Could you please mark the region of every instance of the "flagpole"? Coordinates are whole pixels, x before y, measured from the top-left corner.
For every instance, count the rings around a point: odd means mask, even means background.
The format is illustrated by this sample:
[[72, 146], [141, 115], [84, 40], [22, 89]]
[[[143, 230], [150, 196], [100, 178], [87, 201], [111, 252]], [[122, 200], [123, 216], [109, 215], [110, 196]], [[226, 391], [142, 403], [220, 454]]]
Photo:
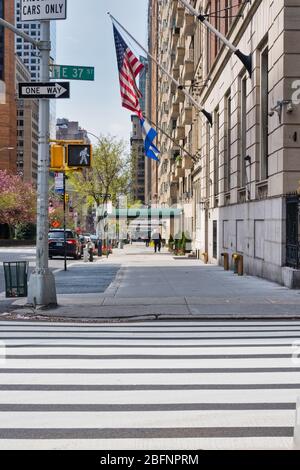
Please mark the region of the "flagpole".
[[196, 16], [198, 20], [202, 22], [205, 26], [221, 40], [242, 62], [249, 74], [251, 79], [252, 73], [252, 56], [250, 53], [248, 56], [244, 54], [236, 47], [219, 31], [212, 25], [207, 21], [206, 17], [198, 12], [191, 6], [187, 0], [179, 0], [190, 12], [192, 15]]
[[189, 152], [183, 147], [174, 140], [176, 139], [174, 139], [155, 123], [147, 116], [144, 115], [145, 119], [159, 131], [163, 134], [177, 146], [185, 153], [196, 163], [199, 161]]
[[179, 90], [182, 90], [183, 93], [194, 105], [196, 107], [202, 112], [212, 126], [212, 114], [208, 112], [194, 99], [174, 77], [156, 60], [154, 56], [153, 56], [135, 39], [123, 25], [117, 21], [115, 17], [108, 12], [108, 14], [112, 21], [116, 23], [144, 52], [161, 70], [165, 74], [167, 75], [172, 82], [176, 85]]

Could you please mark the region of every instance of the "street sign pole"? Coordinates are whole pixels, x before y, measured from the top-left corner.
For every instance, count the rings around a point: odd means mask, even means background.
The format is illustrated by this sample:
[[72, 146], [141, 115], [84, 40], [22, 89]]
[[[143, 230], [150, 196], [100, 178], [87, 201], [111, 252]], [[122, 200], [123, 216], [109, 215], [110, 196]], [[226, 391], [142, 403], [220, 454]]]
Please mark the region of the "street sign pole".
[[[50, 107], [49, 100], [44, 98], [39, 100], [39, 129], [40, 133], [39, 138], [38, 171], [38, 184], [37, 191], [39, 196], [37, 200], [37, 230], [36, 253], [36, 266], [30, 277], [28, 295], [28, 303], [35, 306], [44, 306], [57, 305], [57, 301], [55, 284], [55, 280], [53, 275], [49, 268], [48, 242], [49, 220], [48, 208], [49, 188], [48, 177], [49, 179], [49, 123]], [[49, 82], [49, 68], [51, 44], [50, 41], [50, 21], [41, 21], [41, 40], [39, 45], [41, 61], [41, 81]]]
[[63, 176], [63, 214], [64, 238], [64, 271], [67, 271], [67, 261], [66, 242], [67, 244], [66, 237], [66, 175], [64, 171]]

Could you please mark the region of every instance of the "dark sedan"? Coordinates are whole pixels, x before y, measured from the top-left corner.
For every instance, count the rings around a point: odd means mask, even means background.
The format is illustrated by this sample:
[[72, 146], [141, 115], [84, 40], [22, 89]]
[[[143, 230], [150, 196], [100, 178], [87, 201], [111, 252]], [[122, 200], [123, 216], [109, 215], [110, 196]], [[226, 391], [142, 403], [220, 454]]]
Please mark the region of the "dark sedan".
[[71, 257], [75, 259], [81, 259], [81, 243], [76, 233], [71, 230], [66, 229], [66, 244], [64, 248], [64, 230], [60, 229], [51, 229], [48, 234], [49, 244], [49, 257], [50, 259], [55, 256], [64, 256], [65, 252], [67, 257]]

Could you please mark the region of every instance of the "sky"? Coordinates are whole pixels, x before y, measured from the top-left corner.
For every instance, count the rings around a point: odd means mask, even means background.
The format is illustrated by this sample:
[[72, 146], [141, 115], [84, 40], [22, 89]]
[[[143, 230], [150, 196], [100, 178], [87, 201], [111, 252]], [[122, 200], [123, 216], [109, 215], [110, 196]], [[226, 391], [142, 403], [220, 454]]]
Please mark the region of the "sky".
[[[147, 0], [68, 0], [68, 7], [67, 20], [57, 21], [57, 52], [56, 63], [62, 65], [95, 66], [95, 81], [71, 81], [71, 98], [57, 100], [57, 117], [64, 117], [74, 121], [79, 121], [80, 126], [97, 135], [104, 134], [110, 134], [129, 141], [131, 129], [130, 111], [121, 107], [120, 93], [116, 58], [111, 21], [107, 14], [108, 10], [147, 50]], [[134, 53], [143, 53], [135, 45]]]

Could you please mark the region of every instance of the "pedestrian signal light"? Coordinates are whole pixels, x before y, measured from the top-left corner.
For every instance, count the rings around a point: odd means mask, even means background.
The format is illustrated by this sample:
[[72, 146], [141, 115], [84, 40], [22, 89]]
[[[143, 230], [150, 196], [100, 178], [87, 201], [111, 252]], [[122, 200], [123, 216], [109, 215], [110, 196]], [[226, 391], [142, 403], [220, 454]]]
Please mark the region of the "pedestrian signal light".
[[92, 153], [92, 145], [86, 144], [88, 145], [80, 144], [69, 144], [67, 150], [67, 161], [68, 167], [72, 168], [73, 167], [90, 167], [91, 165]]
[[55, 169], [56, 170], [60, 169], [63, 170], [64, 168], [64, 147], [60, 145], [52, 145], [51, 148], [51, 169]]
[[65, 195], [65, 203], [68, 203], [69, 201], [69, 195], [67, 192]]

